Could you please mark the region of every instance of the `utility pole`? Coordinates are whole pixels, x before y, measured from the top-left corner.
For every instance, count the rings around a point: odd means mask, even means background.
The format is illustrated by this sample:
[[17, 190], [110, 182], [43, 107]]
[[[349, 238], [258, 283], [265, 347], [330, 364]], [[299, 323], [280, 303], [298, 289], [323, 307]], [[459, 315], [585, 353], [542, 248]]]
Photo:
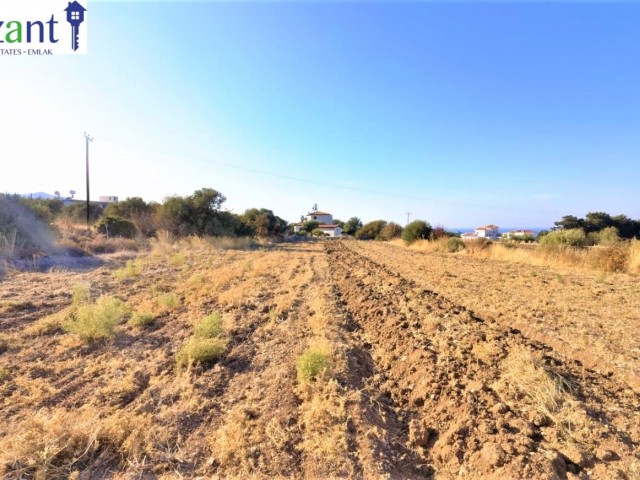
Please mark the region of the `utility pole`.
[[412, 212], [406, 212], [407, 218], [407, 225], [409, 224], [410, 214]]
[[85, 131], [84, 134], [86, 141], [86, 211], [86, 216], [87, 226], [89, 229], [90, 221], [90, 193], [89, 170], [89, 142], [93, 142], [93, 138], [88, 134]]

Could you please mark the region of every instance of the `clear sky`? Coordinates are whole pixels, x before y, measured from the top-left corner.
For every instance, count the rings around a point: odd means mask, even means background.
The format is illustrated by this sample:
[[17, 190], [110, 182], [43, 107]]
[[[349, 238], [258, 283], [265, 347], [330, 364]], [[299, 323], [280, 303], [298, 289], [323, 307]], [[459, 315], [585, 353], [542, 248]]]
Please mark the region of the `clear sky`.
[[96, 137], [91, 147], [92, 199], [99, 195], [138, 196], [155, 201], [171, 194], [186, 195], [201, 187], [213, 187], [227, 196], [225, 207], [239, 213], [250, 207], [264, 207], [293, 222], [315, 204], [344, 220], [355, 215], [366, 221], [380, 218], [405, 224], [406, 214], [450, 227], [471, 227], [492, 223], [507, 227], [547, 227], [567, 213], [580, 216], [596, 209], [640, 219], [640, 2], [320, 2], [94, 2], [90, 0], [87, 56], [0, 57], [0, 192], [75, 191], [84, 199], [84, 130]]

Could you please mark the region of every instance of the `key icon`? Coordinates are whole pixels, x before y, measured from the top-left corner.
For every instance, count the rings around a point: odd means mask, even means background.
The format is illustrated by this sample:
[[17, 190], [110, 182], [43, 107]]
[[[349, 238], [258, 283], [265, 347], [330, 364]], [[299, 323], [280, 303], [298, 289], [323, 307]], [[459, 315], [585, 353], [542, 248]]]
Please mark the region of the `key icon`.
[[67, 13], [67, 21], [71, 24], [72, 34], [72, 49], [75, 51], [79, 48], [79, 25], [84, 21], [84, 17], [86, 9], [76, 1], [72, 2], [68, 2], [68, 6], [65, 10]]

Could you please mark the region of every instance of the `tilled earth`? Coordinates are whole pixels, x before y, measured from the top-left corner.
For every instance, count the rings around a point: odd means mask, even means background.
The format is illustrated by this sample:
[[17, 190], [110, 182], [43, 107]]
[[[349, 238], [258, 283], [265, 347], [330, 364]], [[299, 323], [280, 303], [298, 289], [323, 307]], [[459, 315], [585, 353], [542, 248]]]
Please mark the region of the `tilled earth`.
[[[640, 479], [640, 406], [637, 339], [633, 334], [639, 330], [637, 277], [621, 276], [595, 283], [583, 273], [517, 266], [448, 255], [415, 252], [389, 245], [342, 241], [273, 246], [257, 251], [216, 250], [200, 244], [155, 255], [142, 254], [142, 272], [117, 281], [113, 273], [126, 259], [106, 259], [104, 265], [87, 272], [18, 273], [0, 283], [0, 334], [8, 346], [0, 356], [0, 474], [5, 478], [503, 478], [563, 479], [567, 478]], [[86, 344], [55, 326], [45, 330], [35, 328], [43, 318], [67, 308], [77, 283], [90, 283], [95, 294], [117, 295], [137, 311], [172, 295], [174, 300], [158, 309], [155, 323], [143, 330], [122, 323], [113, 339]], [[214, 310], [222, 314], [227, 346], [222, 360], [183, 372], [176, 370], [175, 354], [193, 332], [194, 323]], [[319, 344], [332, 351], [332, 366], [326, 377], [308, 385], [296, 379], [296, 359], [307, 347]], [[567, 319], [563, 298], [579, 313]], [[604, 333], [594, 340], [591, 329], [601, 324]], [[460, 284], [471, 277], [475, 284]]]

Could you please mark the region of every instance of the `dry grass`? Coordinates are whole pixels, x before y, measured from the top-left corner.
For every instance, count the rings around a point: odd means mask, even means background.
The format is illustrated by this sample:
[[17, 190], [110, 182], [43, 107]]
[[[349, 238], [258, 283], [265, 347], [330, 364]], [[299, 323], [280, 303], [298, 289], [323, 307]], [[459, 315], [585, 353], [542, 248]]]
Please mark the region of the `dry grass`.
[[3, 448], [0, 454], [0, 474], [10, 474], [7, 478], [64, 479], [77, 475], [86, 464], [99, 457], [104, 461], [111, 459], [126, 462], [138, 463], [147, 452], [152, 442], [149, 419], [138, 415], [133, 422], [130, 414], [120, 413], [104, 418], [98, 413], [89, 408], [79, 410], [69, 411], [64, 409], [40, 410], [25, 421], [13, 427], [2, 443]]
[[216, 338], [192, 338], [186, 342], [176, 354], [176, 364], [178, 369], [182, 369], [187, 368], [195, 364], [201, 363], [212, 362], [220, 358], [226, 349], [226, 345], [224, 341]]
[[508, 386], [524, 397], [538, 412], [553, 420], [556, 424], [560, 424], [563, 419], [558, 414], [565, 403], [573, 398], [576, 385], [569, 381], [560, 373], [544, 363], [528, 349], [522, 346], [518, 346], [511, 349], [502, 366], [503, 370], [502, 379], [507, 382]]

